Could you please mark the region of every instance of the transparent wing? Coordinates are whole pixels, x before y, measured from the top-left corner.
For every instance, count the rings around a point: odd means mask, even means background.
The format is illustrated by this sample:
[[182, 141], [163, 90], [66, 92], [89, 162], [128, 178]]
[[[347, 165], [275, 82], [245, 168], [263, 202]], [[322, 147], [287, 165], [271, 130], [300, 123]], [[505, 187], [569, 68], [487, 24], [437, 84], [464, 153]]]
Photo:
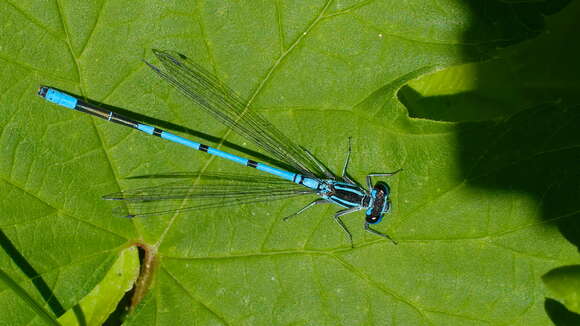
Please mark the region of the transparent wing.
[[152, 50], [158, 59], [163, 63], [164, 71], [151, 64], [147, 63], [155, 72], [221, 122], [238, 133], [259, 146], [280, 161], [291, 166], [304, 175], [315, 178], [321, 177], [324, 173], [318, 163], [299, 146], [295, 144], [281, 132], [258, 113], [253, 110], [232, 90], [221, 82], [217, 78], [200, 66], [192, 62], [180, 54], [167, 51]]
[[201, 209], [224, 207], [252, 203], [256, 203], [284, 199], [302, 195], [315, 194], [311, 189], [276, 178], [267, 177], [243, 176], [223, 173], [206, 175], [201, 176], [195, 173], [189, 174], [174, 174], [154, 177], [168, 178], [182, 178], [186, 180], [151, 187], [147, 187], [124, 191], [103, 196], [103, 199], [109, 200], [122, 201], [125, 207], [119, 207], [118, 212], [128, 210], [129, 214], [125, 214], [125, 217], [134, 217], [154, 215], [161, 215], [169, 213]]

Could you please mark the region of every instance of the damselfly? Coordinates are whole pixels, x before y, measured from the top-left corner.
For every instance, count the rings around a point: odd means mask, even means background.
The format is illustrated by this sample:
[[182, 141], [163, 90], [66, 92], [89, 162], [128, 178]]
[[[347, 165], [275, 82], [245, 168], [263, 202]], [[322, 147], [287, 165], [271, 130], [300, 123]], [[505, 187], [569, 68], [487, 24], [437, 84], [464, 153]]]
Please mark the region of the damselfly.
[[[128, 217], [162, 214], [169, 212], [256, 202], [273, 200], [308, 194], [320, 197], [283, 220], [302, 213], [313, 206], [326, 203], [333, 203], [344, 208], [334, 214], [334, 218], [353, 244], [352, 235], [342, 220], [341, 216], [361, 210], [365, 210], [364, 230], [396, 242], [385, 234], [373, 229], [371, 225], [379, 223], [391, 207], [389, 186], [383, 182], [372, 183], [371, 177], [391, 176], [400, 171], [370, 174], [366, 176], [366, 189], [346, 175], [351, 153], [350, 138], [347, 156], [339, 179], [307, 150], [294, 143], [242, 100], [235, 92], [223, 84], [213, 75], [181, 54], [166, 51], [152, 50], [165, 69], [159, 68], [150, 63], [144, 62], [161, 77], [225, 125], [256, 144], [277, 160], [287, 165], [288, 169], [277, 168], [232, 154], [203, 144], [192, 141], [168, 132], [127, 118], [109, 110], [102, 108], [50, 87], [42, 86], [37, 93], [47, 100], [61, 106], [79, 111], [177, 143], [268, 173], [278, 178], [269, 177], [249, 179], [234, 175], [214, 175], [213, 180], [228, 179], [233, 182], [221, 184], [149, 187], [107, 195], [103, 199], [125, 201], [129, 206], [158, 202], [167, 202], [165, 209], [128, 215]], [[192, 203], [184, 205], [184, 201]]]

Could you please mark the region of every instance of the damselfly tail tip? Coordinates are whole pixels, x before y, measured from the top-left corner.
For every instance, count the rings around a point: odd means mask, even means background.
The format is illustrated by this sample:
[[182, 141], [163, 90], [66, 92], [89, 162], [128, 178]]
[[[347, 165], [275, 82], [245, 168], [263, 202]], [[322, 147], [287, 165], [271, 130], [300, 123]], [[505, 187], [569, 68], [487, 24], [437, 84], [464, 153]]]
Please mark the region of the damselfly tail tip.
[[43, 86], [41, 85], [38, 90], [37, 94], [42, 97], [44, 98], [46, 95], [48, 91], [48, 87], [47, 86]]

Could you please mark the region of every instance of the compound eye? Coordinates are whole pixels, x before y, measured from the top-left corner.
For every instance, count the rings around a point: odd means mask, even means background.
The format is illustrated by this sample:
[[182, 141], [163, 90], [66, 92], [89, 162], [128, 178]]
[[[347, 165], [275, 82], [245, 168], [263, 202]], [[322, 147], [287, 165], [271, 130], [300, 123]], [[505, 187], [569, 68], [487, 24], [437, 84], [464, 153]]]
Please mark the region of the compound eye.
[[385, 204], [384, 211], [384, 213], [386, 213], [390, 212], [391, 206], [390, 200], [387, 200]]
[[367, 215], [366, 218], [366, 222], [370, 224], [375, 224], [380, 222], [382, 218], [382, 214], [381, 216], [370, 215]]

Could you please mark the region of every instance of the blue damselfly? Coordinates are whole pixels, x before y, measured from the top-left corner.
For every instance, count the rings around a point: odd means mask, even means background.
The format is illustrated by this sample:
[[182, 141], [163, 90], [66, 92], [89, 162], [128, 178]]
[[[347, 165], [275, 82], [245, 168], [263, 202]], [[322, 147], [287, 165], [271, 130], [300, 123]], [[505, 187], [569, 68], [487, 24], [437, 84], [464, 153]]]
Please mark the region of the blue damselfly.
[[[53, 88], [42, 86], [37, 93], [47, 100], [61, 106], [79, 111], [177, 143], [265, 172], [276, 177], [248, 178], [232, 174], [210, 175], [210, 180], [228, 180], [233, 182], [204, 185], [157, 186], [125, 191], [104, 196], [103, 199], [124, 201], [130, 206], [143, 206], [148, 203], [166, 202], [165, 208], [161, 210], [131, 214], [126, 217], [163, 214], [177, 210], [185, 210], [215, 207], [280, 199], [301, 195], [316, 195], [320, 197], [285, 219], [298, 215], [318, 204], [333, 203], [344, 208], [333, 215], [335, 220], [339, 224], [353, 245], [352, 234], [343, 222], [341, 216], [361, 210], [365, 210], [364, 230], [396, 242], [385, 234], [373, 229], [370, 225], [379, 223], [391, 207], [389, 186], [384, 182], [372, 183], [371, 177], [390, 176], [400, 171], [368, 174], [366, 178], [366, 189], [346, 175], [351, 153], [350, 138], [347, 156], [339, 179], [307, 150], [296, 144], [254, 110], [249, 109], [245, 102], [233, 91], [204, 69], [180, 54], [167, 51], [152, 50], [165, 69], [146, 63], [156, 73], [225, 125], [260, 147], [275, 159], [287, 165], [289, 169], [282, 169], [248, 159], [199, 143], [184, 138], [171, 133], [127, 118], [119, 114], [92, 104]], [[190, 201], [191, 205], [183, 205], [183, 200]]]

